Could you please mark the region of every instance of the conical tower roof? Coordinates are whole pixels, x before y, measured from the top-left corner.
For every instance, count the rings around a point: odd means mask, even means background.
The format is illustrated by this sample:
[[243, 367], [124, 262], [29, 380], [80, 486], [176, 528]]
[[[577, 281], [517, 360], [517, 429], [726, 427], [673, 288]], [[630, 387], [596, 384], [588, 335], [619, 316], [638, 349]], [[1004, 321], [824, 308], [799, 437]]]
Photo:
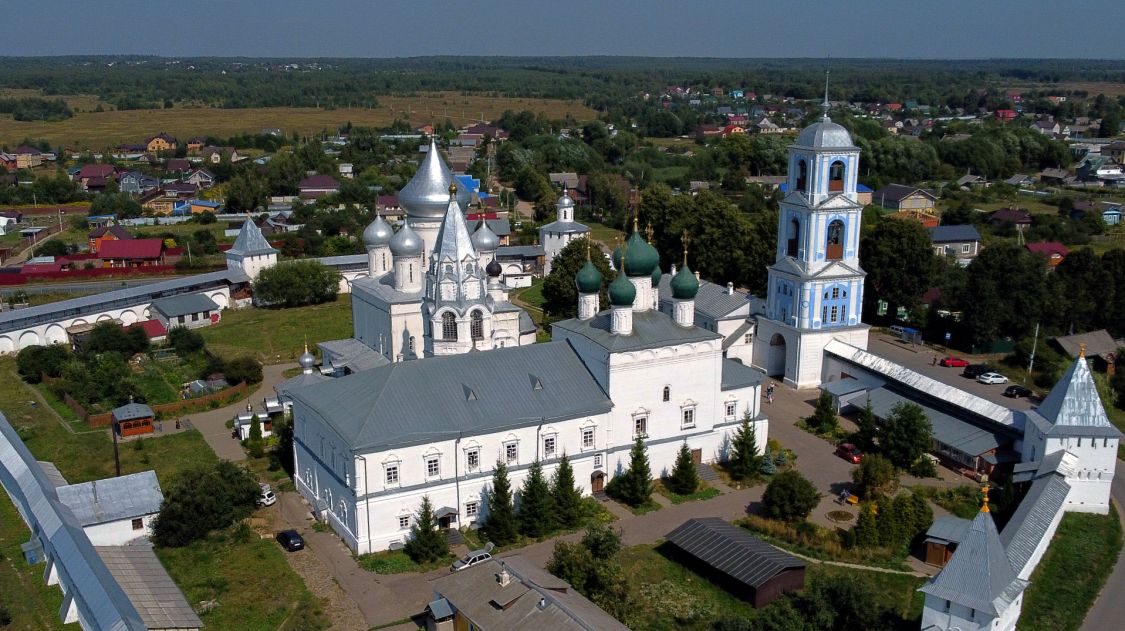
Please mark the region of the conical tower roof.
[[1117, 432], [1108, 419], [1083, 351], [1035, 411], [1052, 425], [1060, 428], [1101, 428], [1101, 431], [1110, 430]]
[[[410, 217], [434, 219], [441, 218], [445, 212], [449, 197], [449, 189], [455, 180], [453, 173], [442, 159], [435, 140], [431, 138], [430, 146], [415, 175], [399, 192], [399, 203]], [[471, 192], [466, 189], [457, 197], [463, 208], [467, 207], [470, 201]]]
[[265, 238], [260, 229], [249, 216], [247, 216], [232, 247], [226, 252], [229, 254], [247, 256], [270, 254], [279, 252], [272, 247]]
[[476, 259], [478, 258], [464, 215], [456, 198], [457, 186], [453, 183], [447, 191], [447, 209], [434, 248], [433, 255], [437, 261], [461, 263], [467, 258]]

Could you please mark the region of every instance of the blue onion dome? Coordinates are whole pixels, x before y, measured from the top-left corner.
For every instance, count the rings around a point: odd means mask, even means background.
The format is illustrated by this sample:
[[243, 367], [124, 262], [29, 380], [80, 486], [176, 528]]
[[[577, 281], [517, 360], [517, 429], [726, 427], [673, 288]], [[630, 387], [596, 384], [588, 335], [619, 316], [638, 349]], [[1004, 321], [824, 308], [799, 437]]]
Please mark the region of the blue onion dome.
[[612, 283], [610, 283], [608, 292], [611, 305], [616, 306], [632, 306], [635, 300], [636, 294], [636, 290], [633, 284], [623, 275], [619, 273]]
[[624, 272], [631, 277], [651, 275], [654, 268], [659, 266], [659, 255], [655, 248], [647, 243], [637, 230], [628, 238], [624, 261]]
[[699, 287], [699, 282], [695, 275], [685, 263], [679, 270], [672, 279], [670, 283], [673, 298], [683, 300], [690, 300], [696, 297]]
[[393, 230], [387, 221], [379, 214], [375, 220], [368, 225], [363, 232], [362, 238], [366, 247], [371, 248], [388, 245], [394, 234]]
[[491, 230], [486, 221], [482, 219], [477, 229], [471, 237], [471, 241], [474, 248], [479, 252], [491, 252], [496, 250], [499, 246], [499, 237]]
[[485, 268], [486, 274], [491, 278], [497, 278], [501, 275], [502, 271], [502, 267], [494, 257]]
[[396, 233], [389, 243], [392, 255], [397, 257], [404, 256], [416, 256], [421, 255], [423, 248], [423, 242], [420, 236], [410, 228], [409, 224], [404, 224], [402, 228]]
[[579, 292], [585, 294], [596, 293], [600, 291], [603, 280], [603, 276], [593, 264], [588, 259], [584, 265], [577, 274], [575, 278], [576, 285]]

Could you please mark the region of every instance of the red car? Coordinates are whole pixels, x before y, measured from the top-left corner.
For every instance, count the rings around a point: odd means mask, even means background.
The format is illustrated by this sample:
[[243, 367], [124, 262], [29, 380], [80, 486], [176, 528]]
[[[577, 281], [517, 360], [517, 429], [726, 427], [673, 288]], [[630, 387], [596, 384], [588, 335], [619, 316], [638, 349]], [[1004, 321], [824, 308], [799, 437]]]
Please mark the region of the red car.
[[940, 360], [940, 365], [946, 367], [965, 367], [969, 365], [968, 361], [958, 357], [948, 356]]
[[837, 447], [835, 454], [853, 464], [859, 464], [862, 459], [862, 452], [854, 445], [850, 443], [843, 443]]

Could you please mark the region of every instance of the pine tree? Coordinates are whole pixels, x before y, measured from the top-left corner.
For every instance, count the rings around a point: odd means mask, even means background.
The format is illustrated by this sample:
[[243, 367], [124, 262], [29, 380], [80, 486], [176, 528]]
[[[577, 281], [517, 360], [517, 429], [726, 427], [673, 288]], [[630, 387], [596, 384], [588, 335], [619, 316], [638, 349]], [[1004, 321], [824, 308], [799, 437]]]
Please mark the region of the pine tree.
[[558, 468], [552, 479], [551, 492], [554, 502], [558, 524], [561, 528], [571, 529], [579, 526], [584, 515], [581, 491], [575, 484], [573, 469], [570, 464], [568, 456], [564, 453], [560, 459]]
[[666, 487], [674, 493], [682, 495], [689, 495], [697, 490], [700, 480], [688, 446], [685, 441], [681, 446], [671, 475], [664, 482]]
[[555, 519], [554, 502], [547, 481], [543, 475], [541, 463], [537, 459], [529, 468], [529, 473], [520, 492], [519, 523], [520, 532], [532, 538], [538, 538], [552, 533], [555, 529]]
[[748, 411], [743, 416], [742, 422], [731, 442], [731, 451], [727, 463], [727, 468], [733, 478], [739, 480], [752, 477], [758, 474], [761, 465], [756, 442], [756, 434]]
[[836, 411], [834, 409], [833, 398], [831, 394], [827, 392], [822, 392], [817, 400], [816, 407], [812, 416], [806, 418], [805, 422], [807, 426], [817, 433], [829, 433], [838, 427]]
[[763, 456], [761, 459], [760, 470], [761, 473], [767, 475], [771, 475], [775, 474], [777, 470], [770, 449], [767, 447]]
[[879, 546], [879, 532], [875, 515], [870, 504], [864, 504], [861, 508], [859, 516], [853, 530], [857, 547], [867, 548]]
[[404, 546], [405, 553], [417, 563], [429, 563], [445, 557], [449, 554], [448, 544], [444, 535], [438, 530], [431, 502], [428, 495], [423, 497], [423, 503], [416, 517], [415, 523], [411, 528], [411, 539]]
[[629, 469], [615, 480], [617, 484], [613, 485], [614, 492], [619, 499], [630, 506], [637, 507], [651, 501], [652, 485], [651, 472], [644, 444], [642, 438], [638, 436], [630, 453], [630, 464]]
[[776, 466], [780, 467], [786, 465], [788, 462], [788, 460], [785, 449], [779, 448], [778, 452], [774, 458], [774, 462]]
[[246, 444], [248, 449], [249, 455], [254, 458], [261, 458], [264, 454], [264, 447], [261, 422], [258, 416], [254, 414], [251, 419], [249, 437]]
[[512, 499], [511, 487], [507, 475], [506, 465], [498, 461], [494, 473], [491, 492], [488, 498], [488, 513], [484, 528], [487, 535], [495, 545], [505, 545], [515, 542], [518, 537], [518, 526]]
[[859, 413], [856, 418], [857, 431], [853, 434], [852, 440], [853, 444], [857, 445], [861, 450], [870, 451], [875, 448], [875, 441], [878, 431], [876, 419], [873, 411], [869, 401]]

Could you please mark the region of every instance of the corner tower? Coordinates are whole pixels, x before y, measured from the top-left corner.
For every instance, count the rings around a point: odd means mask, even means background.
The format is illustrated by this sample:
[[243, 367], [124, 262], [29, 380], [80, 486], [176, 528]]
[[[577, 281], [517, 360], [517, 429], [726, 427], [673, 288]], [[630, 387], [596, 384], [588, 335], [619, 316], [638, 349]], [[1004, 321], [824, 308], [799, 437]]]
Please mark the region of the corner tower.
[[753, 353], [753, 365], [797, 388], [815, 387], [821, 383], [824, 347], [834, 338], [860, 348], [867, 348], [868, 327], [861, 322], [862, 296], [865, 272], [860, 268], [858, 254], [862, 207], [856, 195], [860, 150], [854, 144], [847, 130], [827, 117], [827, 94], [823, 119], [803, 130], [789, 150], [787, 194], [780, 204], [777, 248], [774, 265], [769, 266], [766, 315], [759, 318]]

